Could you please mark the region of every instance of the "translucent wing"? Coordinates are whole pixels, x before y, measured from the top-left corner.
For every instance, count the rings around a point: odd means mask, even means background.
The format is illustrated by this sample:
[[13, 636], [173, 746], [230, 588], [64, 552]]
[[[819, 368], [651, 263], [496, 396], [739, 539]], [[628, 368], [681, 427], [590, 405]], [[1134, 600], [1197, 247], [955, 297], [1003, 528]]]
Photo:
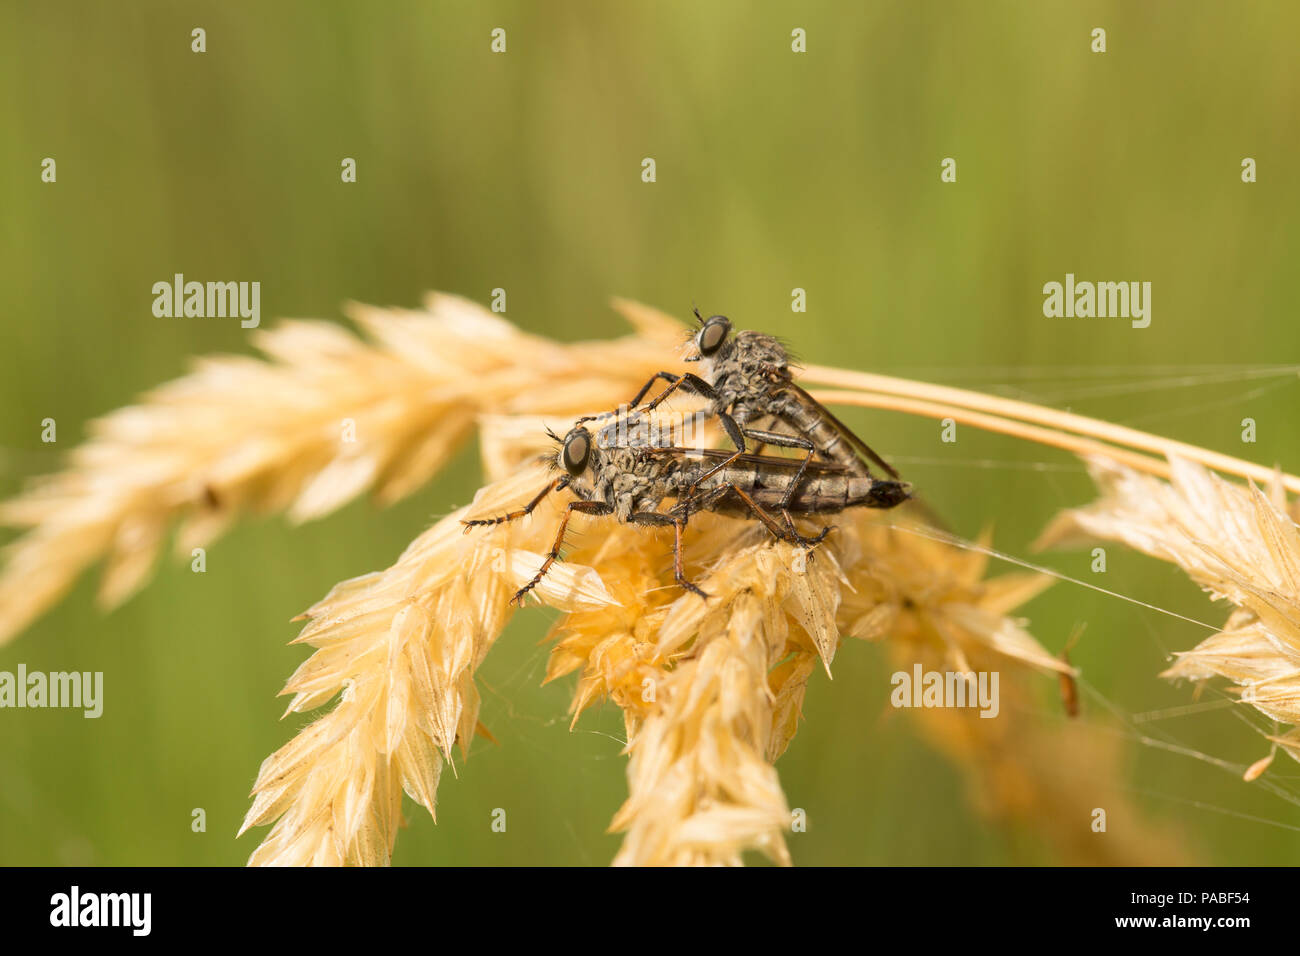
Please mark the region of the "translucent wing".
[[795, 392], [811, 407], [816, 409], [847, 443], [861, 456], [882, 469], [890, 476], [896, 479], [900, 477], [898, 472], [886, 462], [847, 426], [843, 423], [824, 405], [819, 402], [806, 391], [792, 381], [788, 381], [782, 385]]

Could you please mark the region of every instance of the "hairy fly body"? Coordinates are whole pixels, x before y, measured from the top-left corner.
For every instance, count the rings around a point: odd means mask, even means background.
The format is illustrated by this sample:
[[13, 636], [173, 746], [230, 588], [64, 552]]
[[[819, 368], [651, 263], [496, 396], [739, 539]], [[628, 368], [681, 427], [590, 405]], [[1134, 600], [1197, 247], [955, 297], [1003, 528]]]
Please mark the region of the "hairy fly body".
[[[704, 593], [683, 576], [682, 535], [691, 516], [701, 511], [758, 519], [775, 538], [811, 548], [831, 530], [825, 526], [816, 537], [805, 537], [794, 528], [793, 515], [834, 514], [851, 507], [891, 508], [910, 497], [907, 484], [854, 473], [837, 464], [799, 462], [791, 458], [731, 453], [727, 451], [625, 443], [606, 444], [616, 432], [603, 430], [599, 439], [579, 424], [564, 437], [553, 461], [562, 472], [521, 509], [495, 518], [465, 520], [466, 529], [505, 522], [526, 516], [550, 493], [568, 488], [577, 498], [566, 506], [552, 547], [536, 576], [513, 597], [520, 605], [559, 557], [568, 523], [574, 512], [613, 517], [622, 522], [646, 526], [674, 526], [674, 577], [682, 587], [704, 597]], [[670, 498], [673, 504], [665, 510], [660, 509]], [[779, 510], [784, 522], [771, 514]]]
[[[718, 314], [705, 319], [695, 310], [700, 328], [693, 338], [698, 353], [685, 360], [700, 362], [702, 375], [657, 372], [641, 389], [628, 405], [635, 409], [660, 379], [669, 385], [644, 408], [650, 412], [679, 388], [702, 396], [709, 402], [707, 413], [717, 417], [736, 449], [729, 457], [714, 464], [719, 469], [733, 463], [748, 450], [746, 438], [759, 443], [804, 451], [799, 478], [789, 487], [785, 505], [789, 504], [815, 457], [855, 475], [870, 476], [873, 464], [895, 479], [899, 474], [824, 406], [793, 381], [787, 351], [775, 337], [747, 330], [732, 335], [731, 321]], [[763, 430], [750, 426], [770, 423], [782, 431]]]

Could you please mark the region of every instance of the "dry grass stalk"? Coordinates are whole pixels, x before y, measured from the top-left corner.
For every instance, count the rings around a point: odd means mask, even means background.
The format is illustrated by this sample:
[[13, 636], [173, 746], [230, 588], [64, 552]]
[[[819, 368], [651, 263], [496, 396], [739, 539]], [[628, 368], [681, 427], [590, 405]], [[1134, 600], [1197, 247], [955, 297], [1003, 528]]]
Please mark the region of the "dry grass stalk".
[[[933, 417], [952, 417], [959, 421], [964, 420], [987, 430], [999, 431], [1082, 453], [1095, 453], [1101, 446], [1115, 460], [1126, 460], [1129, 456], [1117, 446], [1129, 446], [1158, 457], [1139, 456], [1136, 460], [1161, 468], [1164, 458], [1180, 457], [1226, 473], [1258, 481], [1277, 480], [1285, 490], [1300, 494], [1300, 476], [1276, 472], [1259, 464], [1131, 428], [1044, 406], [961, 389], [876, 374], [818, 366], [806, 366], [802, 377], [806, 382], [850, 389], [859, 396], [853, 404], [902, 410]], [[1011, 423], [1025, 423], [1046, 427], [1014, 430]], [[1076, 436], [1087, 436], [1096, 442], [1079, 442]], [[1141, 470], [1149, 470], [1141, 464], [1134, 465]]]
[[1199, 681], [1222, 675], [1240, 688], [1240, 699], [1271, 719], [1293, 727], [1287, 733], [1270, 738], [1299, 761], [1300, 757], [1300, 675], [1300, 530], [1287, 513], [1281, 481], [1274, 482], [1270, 496], [1253, 485], [1244, 487], [1223, 480], [1198, 465], [1176, 458], [1170, 461], [1172, 480], [1168, 483], [1135, 472], [1107, 459], [1093, 458], [1087, 463], [1102, 495], [1094, 505], [1064, 512], [1043, 532], [1039, 547], [1076, 545], [1098, 539], [1120, 541], [1144, 553], [1176, 564], [1216, 600], [1226, 600], [1235, 606], [1224, 629], [1185, 653], [1161, 676]]

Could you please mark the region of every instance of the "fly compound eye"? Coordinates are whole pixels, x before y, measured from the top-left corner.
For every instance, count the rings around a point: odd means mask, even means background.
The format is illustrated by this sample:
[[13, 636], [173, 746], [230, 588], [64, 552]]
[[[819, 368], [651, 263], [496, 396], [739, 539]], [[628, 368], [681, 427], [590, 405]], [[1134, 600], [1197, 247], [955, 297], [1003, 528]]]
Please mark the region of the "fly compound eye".
[[587, 466], [591, 448], [591, 436], [584, 428], [575, 428], [565, 438], [562, 453], [562, 462], [563, 466], [569, 474], [575, 477], [582, 473]]
[[725, 316], [716, 315], [711, 317], [706, 321], [698, 334], [697, 343], [701, 354], [706, 357], [716, 353], [726, 340], [731, 330], [731, 324]]

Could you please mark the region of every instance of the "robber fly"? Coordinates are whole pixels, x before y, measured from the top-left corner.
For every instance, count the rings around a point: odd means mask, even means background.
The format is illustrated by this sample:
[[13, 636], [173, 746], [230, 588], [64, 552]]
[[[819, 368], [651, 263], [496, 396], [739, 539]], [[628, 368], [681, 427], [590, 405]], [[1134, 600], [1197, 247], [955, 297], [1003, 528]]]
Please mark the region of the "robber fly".
[[[869, 477], [872, 463], [896, 480], [899, 474], [829, 410], [793, 381], [788, 353], [776, 338], [754, 331], [739, 331], [733, 338], [731, 320], [718, 314], [704, 320], [698, 309], [693, 310], [701, 329], [693, 336], [698, 353], [685, 361], [700, 362], [702, 375], [656, 372], [628, 404], [635, 409], [658, 380], [669, 383], [643, 410], [652, 411], [678, 388], [698, 394], [709, 402], [707, 414], [717, 417], [736, 450], [699, 476], [702, 481], [733, 465], [747, 452], [746, 437], [762, 445], [801, 449], [804, 453], [796, 479], [790, 484], [778, 509], [785, 513], [816, 455], [826, 464], [838, 466], [849, 474]], [[765, 431], [748, 426], [769, 419], [784, 426], [789, 432]], [[793, 525], [789, 516], [782, 514], [788, 525]]]
[[[552, 465], [562, 472], [521, 509], [497, 517], [463, 521], [467, 528], [504, 523], [530, 514], [549, 493], [568, 488], [577, 498], [566, 507], [552, 547], [536, 575], [512, 599], [521, 606], [528, 592], [538, 585], [560, 554], [568, 522], [574, 513], [611, 516], [624, 523], [674, 528], [674, 576], [680, 587], [706, 598], [706, 594], [683, 576], [682, 535], [691, 516], [701, 511], [757, 518], [775, 538], [808, 547], [820, 542], [831, 529], [825, 526], [815, 538], [801, 536], [789, 519], [790, 512], [806, 515], [837, 513], [851, 507], [891, 508], [910, 497], [907, 484], [854, 473], [835, 463], [800, 463], [788, 457], [733, 454], [725, 450], [684, 448], [659, 444], [615, 443], [606, 447], [579, 423], [561, 441]], [[771, 514], [775, 507], [788, 517], [784, 525]], [[676, 502], [664, 512], [659, 509], [668, 498]]]

